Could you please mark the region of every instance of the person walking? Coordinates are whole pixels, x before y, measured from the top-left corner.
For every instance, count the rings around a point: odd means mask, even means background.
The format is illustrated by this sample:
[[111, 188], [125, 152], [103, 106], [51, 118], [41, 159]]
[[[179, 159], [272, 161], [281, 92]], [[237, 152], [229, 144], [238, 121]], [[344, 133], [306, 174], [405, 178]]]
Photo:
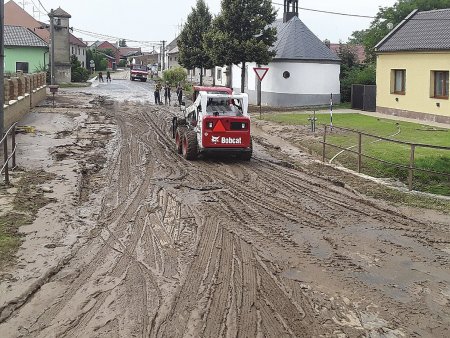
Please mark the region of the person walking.
[[157, 98], [156, 102], [155, 103], [159, 105], [161, 105], [162, 104], [161, 99], [161, 94], [162, 86], [160, 82], [158, 82], [156, 86]]
[[170, 105], [171, 101], [171, 89], [169, 84], [167, 82], [164, 88], [164, 91], [165, 105]]
[[180, 107], [182, 103], [183, 90], [181, 84], [179, 83], [176, 90], [177, 97], [179, 105]]
[[98, 78], [99, 82], [104, 82], [103, 77], [103, 76], [102, 72], [99, 72], [98, 74]]
[[156, 84], [155, 87], [154, 93], [154, 97], [155, 105], [158, 105], [159, 103], [159, 93], [158, 84]]
[[107, 82], [111, 82], [111, 75], [109, 69], [106, 74], [106, 76]]

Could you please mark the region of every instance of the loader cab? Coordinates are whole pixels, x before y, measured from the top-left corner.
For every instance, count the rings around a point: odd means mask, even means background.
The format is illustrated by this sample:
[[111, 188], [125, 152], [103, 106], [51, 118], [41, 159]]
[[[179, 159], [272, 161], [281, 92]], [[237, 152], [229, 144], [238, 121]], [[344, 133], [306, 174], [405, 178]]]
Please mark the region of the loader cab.
[[242, 101], [235, 99], [230, 100], [226, 98], [209, 98], [207, 102], [206, 111], [206, 115], [221, 116], [243, 116], [242, 106]]
[[194, 110], [193, 111], [188, 114], [187, 113], [186, 120], [190, 126], [195, 127], [197, 126], [198, 118], [198, 116], [199, 112]]
[[233, 92], [231, 88], [223, 87], [212, 87], [198, 86], [194, 86], [193, 89], [193, 94], [192, 101], [195, 102], [198, 97], [199, 93], [202, 91], [206, 92], [210, 94], [225, 94], [232, 95]]

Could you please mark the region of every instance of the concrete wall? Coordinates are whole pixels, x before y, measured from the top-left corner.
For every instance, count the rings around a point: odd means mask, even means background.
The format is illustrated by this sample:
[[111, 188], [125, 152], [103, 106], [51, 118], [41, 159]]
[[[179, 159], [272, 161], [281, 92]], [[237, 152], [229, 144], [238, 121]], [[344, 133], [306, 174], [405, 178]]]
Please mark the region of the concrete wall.
[[4, 100], [5, 104], [4, 109], [4, 124], [6, 130], [14, 123], [22, 119], [24, 115], [28, 113], [30, 109], [34, 107], [46, 98], [46, 73], [37, 73], [35, 74], [27, 75], [4, 80], [4, 85], [5, 95]]
[[[438, 99], [433, 97], [433, 71], [450, 71], [450, 52], [424, 52], [408, 53], [385, 54], [377, 55], [377, 111], [382, 113], [428, 120], [450, 121], [450, 103], [449, 99]], [[393, 81], [392, 70], [406, 70], [405, 94], [393, 94]]]
[[28, 62], [28, 66], [29, 68], [28, 72], [32, 73], [42, 69], [43, 66], [49, 63], [49, 57], [48, 48], [34, 47], [5, 47], [5, 73], [16, 73], [16, 62]]
[[70, 60], [69, 27], [69, 18], [58, 18], [54, 17], [55, 21], [60, 20], [60, 25], [54, 25], [60, 27], [55, 27], [54, 35], [55, 41], [55, 73], [54, 75], [56, 84], [69, 83], [71, 82], [71, 67]]

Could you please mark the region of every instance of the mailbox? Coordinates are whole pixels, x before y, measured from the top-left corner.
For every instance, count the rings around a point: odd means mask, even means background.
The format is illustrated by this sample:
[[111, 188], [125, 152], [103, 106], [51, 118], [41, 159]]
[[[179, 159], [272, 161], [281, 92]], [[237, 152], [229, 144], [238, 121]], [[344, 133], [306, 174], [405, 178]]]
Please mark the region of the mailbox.
[[58, 92], [58, 90], [59, 86], [57, 85], [49, 85], [50, 93], [54, 94]]

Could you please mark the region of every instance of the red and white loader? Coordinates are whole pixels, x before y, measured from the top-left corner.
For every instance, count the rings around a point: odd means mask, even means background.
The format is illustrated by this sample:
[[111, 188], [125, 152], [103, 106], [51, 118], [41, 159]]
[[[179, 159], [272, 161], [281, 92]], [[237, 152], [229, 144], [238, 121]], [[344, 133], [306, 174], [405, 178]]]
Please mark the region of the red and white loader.
[[234, 155], [244, 160], [250, 160], [252, 156], [252, 142], [250, 130], [250, 118], [248, 114], [248, 95], [244, 93], [242, 94], [234, 94], [211, 90], [207, 91], [199, 91], [196, 95], [195, 102], [187, 108], [181, 107], [184, 114], [183, 118], [179, 118], [175, 117], [172, 122], [172, 132], [175, 139], [176, 147], [176, 151], [188, 160], [193, 160], [197, 158], [199, 154], [215, 154], [222, 153], [228, 155]]

